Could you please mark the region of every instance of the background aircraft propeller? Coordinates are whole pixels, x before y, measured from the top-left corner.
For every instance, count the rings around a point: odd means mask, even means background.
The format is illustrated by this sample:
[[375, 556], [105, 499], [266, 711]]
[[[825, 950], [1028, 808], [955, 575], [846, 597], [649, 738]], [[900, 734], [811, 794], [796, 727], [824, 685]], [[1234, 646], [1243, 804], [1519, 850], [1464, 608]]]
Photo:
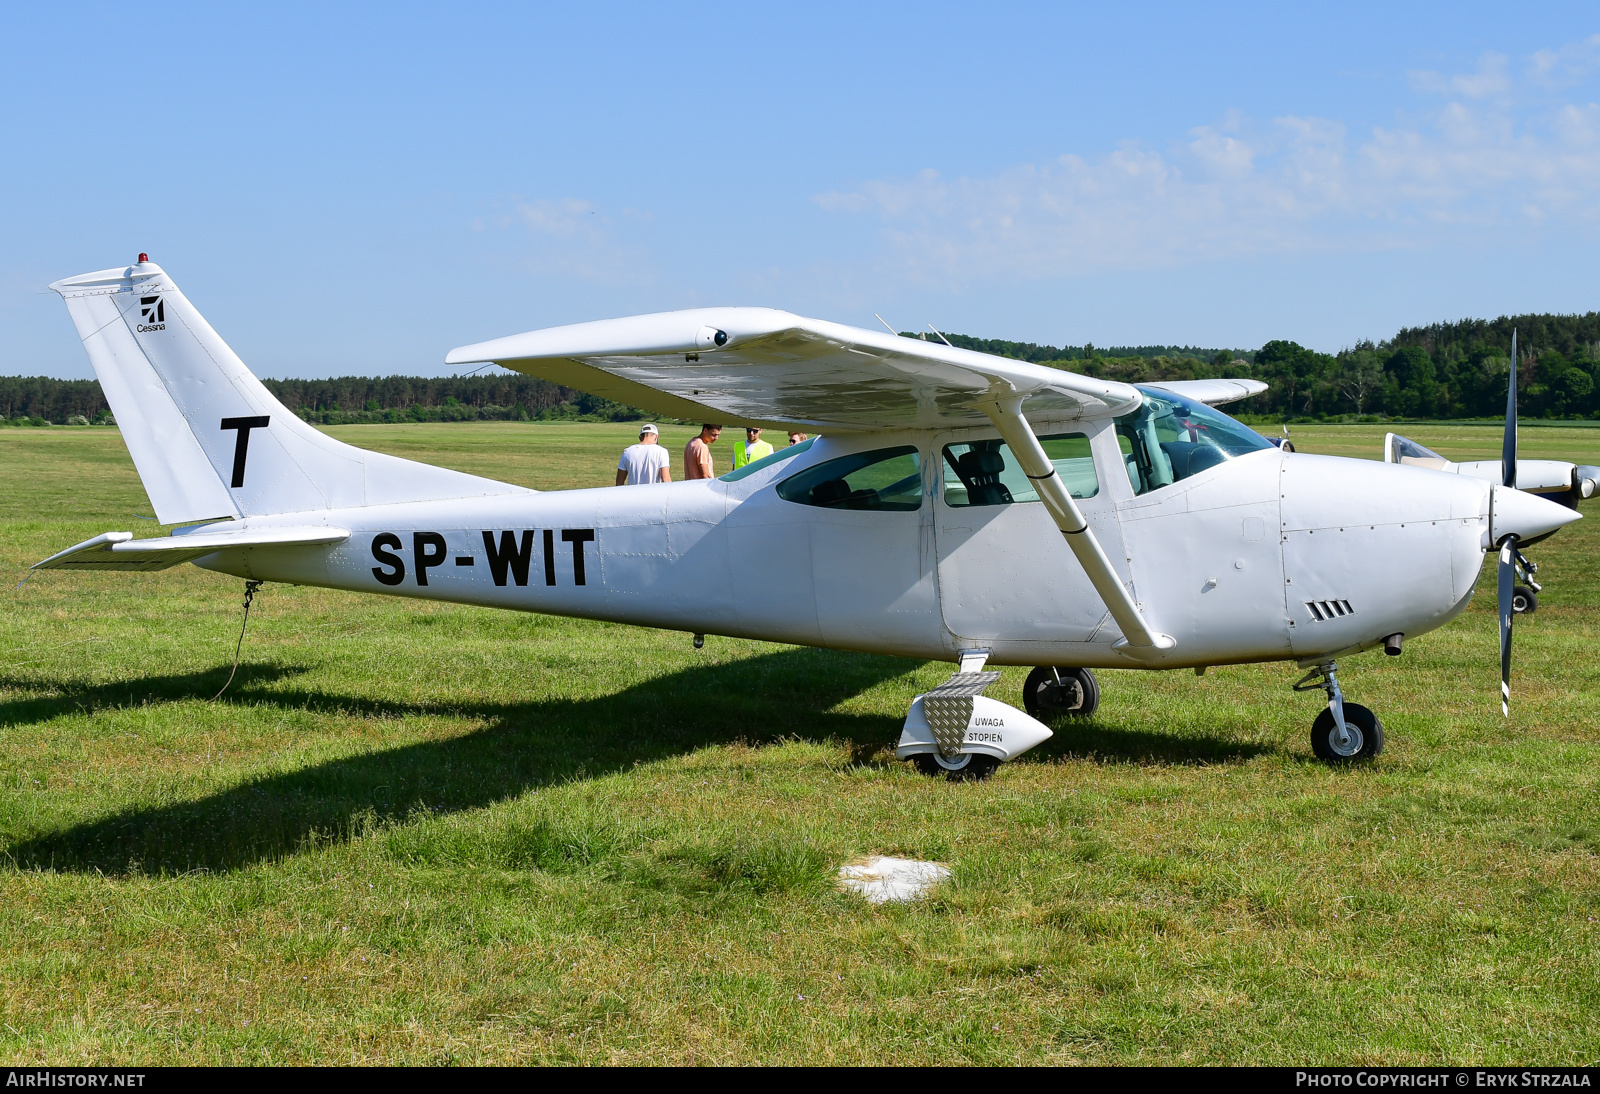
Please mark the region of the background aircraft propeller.
[[1502, 716], [1509, 716], [1511, 649], [1513, 618], [1513, 601], [1516, 579], [1515, 555], [1518, 536], [1511, 534], [1503, 538], [1500, 548], [1498, 567], [1498, 605], [1501, 663]]
[[[1509, 533], [1500, 541], [1498, 568], [1498, 605], [1501, 663], [1502, 716], [1509, 717], [1510, 678], [1513, 608], [1516, 580], [1516, 561], [1518, 537]], [[1516, 489], [1517, 412], [1517, 337], [1513, 329], [1508, 394], [1502, 453], [1503, 485], [1509, 489]]]

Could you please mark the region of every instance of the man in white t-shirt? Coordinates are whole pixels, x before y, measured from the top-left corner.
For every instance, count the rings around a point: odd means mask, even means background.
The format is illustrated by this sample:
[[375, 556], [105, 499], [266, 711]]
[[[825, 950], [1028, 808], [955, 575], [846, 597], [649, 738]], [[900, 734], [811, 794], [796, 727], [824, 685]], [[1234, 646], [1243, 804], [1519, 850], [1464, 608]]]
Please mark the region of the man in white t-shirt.
[[615, 486], [671, 482], [670, 471], [670, 454], [659, 443], [659, 434], [656, 425], [647, 423], [640, 431], [639, 442], [626, 448], [622, 454], [618, 466]]

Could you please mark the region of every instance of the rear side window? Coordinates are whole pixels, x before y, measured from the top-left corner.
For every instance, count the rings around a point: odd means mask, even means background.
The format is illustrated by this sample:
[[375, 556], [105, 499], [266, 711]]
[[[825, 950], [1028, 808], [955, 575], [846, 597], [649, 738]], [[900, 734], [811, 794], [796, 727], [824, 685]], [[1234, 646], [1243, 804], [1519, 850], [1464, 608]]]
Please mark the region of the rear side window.
[[905, 446], [852, 454], [819, 464], [782, 481], [777, 488], [778, 495], [788, 501], [828, 508], [847, 510], [914, 511], [920, 508], [922, 497], [920, 457], [915, 447]]
[[[955, 507], [995, 505], [1039, 501], [1035, 487], [1008, 446], [997, 439], [945, 446], [943, 454], [944, 492], [946, 504]], [[1040, 436], [1039, 441], [1072, 496], [1079, 499], [1092, 498], [1098, 493], [1098, 483], [1088, 437], [1080, 433]]]

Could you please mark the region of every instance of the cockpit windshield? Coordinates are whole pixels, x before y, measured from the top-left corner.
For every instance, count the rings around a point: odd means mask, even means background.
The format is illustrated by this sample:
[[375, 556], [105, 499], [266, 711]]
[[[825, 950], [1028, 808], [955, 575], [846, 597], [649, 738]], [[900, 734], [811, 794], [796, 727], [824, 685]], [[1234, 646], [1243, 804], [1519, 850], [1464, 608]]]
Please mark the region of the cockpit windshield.
[[1388, 449], [1388, 462], [1445, 470], [1449, 461], [1439, 454], [1409, 439], [1397, 434], [1389, 433], [1386, 438]]
[[1139, 387], [1144, 399], [1136, 411], [1115, 419], [1116, 433], [1135, 495], [1156, 490], [1238, 456], [1273, 447], [1265, 437], [1207, 405], [1152, 388]]

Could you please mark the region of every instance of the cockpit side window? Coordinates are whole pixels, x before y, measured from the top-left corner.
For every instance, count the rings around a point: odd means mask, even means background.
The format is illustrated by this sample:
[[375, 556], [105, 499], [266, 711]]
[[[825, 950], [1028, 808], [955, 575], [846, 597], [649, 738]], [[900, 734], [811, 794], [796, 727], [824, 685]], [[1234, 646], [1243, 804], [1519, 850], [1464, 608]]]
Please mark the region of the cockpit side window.
[[1185, 400], [1167, 393], [1140, 388], [1143, 398], [1140, 408], [1115, 420], [1116, 434], [1135, 495], [1159, 489], [1238, 456], [1272, 447], [1266, 438], [1203, 403]]
[[778, 495], [787, 501], [834, 509], [888, 511], [917, 511], [920, 507], [923, 493], [920, 457], [915, 446], [904, 446], [851, 454], [824, 462], [793, 475], [776, 486]]
[[[947, 445], [943, 451], [944, 502], [952, 507], [981, 506], [1040, 501], [1035, 486], [1007, 445], [998, 439]], [[1099, 486], [1088, 437], [1080, 433], [1039, 436], [1040, 443], [1072, 497], [1080, 499], [1093, 498], [1098, 492]]]

